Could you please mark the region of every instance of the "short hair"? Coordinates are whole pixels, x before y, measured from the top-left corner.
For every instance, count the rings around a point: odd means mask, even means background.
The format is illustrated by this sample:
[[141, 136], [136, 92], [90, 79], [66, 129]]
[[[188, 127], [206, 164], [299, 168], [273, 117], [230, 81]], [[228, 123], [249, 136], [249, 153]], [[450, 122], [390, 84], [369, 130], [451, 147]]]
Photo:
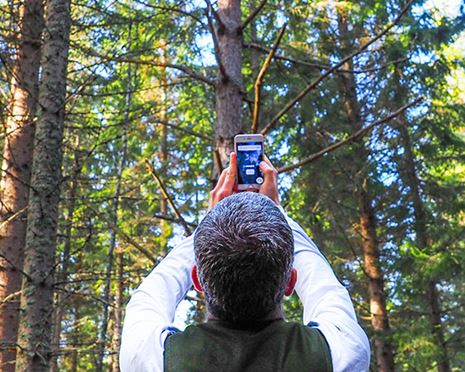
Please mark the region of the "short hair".
[[194, 238], [195, 257], [199, 279], [204, 291], [207, 307], [210, 313], [219, 319], [236, 323], [248, 323], [263, 318], [281, 303], [290, 275], [293, 263], [294, 245], [292, 231], [283, 214], [270, 199], [258, 193], [242, 192], [226, 198], [215, 205], [198, 226]]

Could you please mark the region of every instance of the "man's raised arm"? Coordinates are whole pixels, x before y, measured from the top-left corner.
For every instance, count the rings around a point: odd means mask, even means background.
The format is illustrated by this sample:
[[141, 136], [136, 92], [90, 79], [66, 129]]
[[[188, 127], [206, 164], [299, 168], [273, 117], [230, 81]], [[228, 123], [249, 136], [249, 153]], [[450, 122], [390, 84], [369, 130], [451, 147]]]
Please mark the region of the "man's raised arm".
[[296, 291], [304, 306], [304, 323], [316, 326], [324, 335], [330, 348], [334, 371], [361, 371], [368, 371], [370, 358], [370, 347], [368, 339], [365, 333], [358, 323], [348, 291], [337, 279], [329, 264], [317, 247], [300, 226], [286, 215], [287, 220], [293, 231], [295, 248], [294, 266], [297, 270], [297, 278]]
[[163, 358], [164, 342], [166, 338], [172, 331], [172, 324], [177, 306], [191, 286], [191, 279], [190, 274], [194, 261], [193, 234], [174, 248], [152, 272], [147, 276], [139, 287], [134, 292], [126, 309], [126, 314], [124, 322], [120, 355], [120, 365], [122, 371], [130, 371], [159, 372], [163, 371]]

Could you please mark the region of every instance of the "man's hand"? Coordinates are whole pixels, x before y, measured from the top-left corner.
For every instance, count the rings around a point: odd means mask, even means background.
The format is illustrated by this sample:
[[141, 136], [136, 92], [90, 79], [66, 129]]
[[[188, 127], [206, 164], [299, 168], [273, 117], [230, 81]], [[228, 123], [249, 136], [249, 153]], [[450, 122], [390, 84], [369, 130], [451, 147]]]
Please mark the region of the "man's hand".
[[[209, 208], [207, 209], [211, 210], [218, 202], [234, 193], [236, 188], [237, 161], [237, 155], [233, 151], [230, 155], [230, 165], [222, 171], [216, 186], [210, 193]], [[266, 177], [265, 182], [266, 184]]]
[[264, 195], [270, 198], [275, 204], [280, 205], [278, 189], [278, 172], [271, 163], [269, 159], [264, 155], [263, 156], [264, 160], [260, 164], [260, 168], [264, 175], [264, 183], [260, 186], [259, 193]]

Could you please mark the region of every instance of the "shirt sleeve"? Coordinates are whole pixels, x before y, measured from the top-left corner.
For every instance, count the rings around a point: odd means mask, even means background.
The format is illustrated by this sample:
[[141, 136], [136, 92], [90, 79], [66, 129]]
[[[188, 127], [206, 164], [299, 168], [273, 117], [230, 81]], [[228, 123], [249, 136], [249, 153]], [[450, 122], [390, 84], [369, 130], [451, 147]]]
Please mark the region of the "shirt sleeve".
[[122, 335], [122, 340], [120, 352], [120, 365], [121, 371], [142, 372], [163, 372], [163, 356], [165, 339], [173, 330], [172, 324], [177, 306], [191, 286], [191, 270], [194, 263], [193, 235], [185, 239], [168, 254], [143, 281], [139, 287], [134, 291], [127, 306]]
[[339, 282], [326, 259], [314, 243], [297, 223], [286, 215], [287, 220], [293, 231], [295, 246], [295, 253], [294, 266], [297, 271], [296, 291], [304, 306], [304, 323], [316, 326], [324, 335], [329, 345], [334, 372], [345, 371], [349, 372], [356, 371], [368, 371], [370, 360], [370, 347], [368, 339], [364, 331], [357, 322], [355, 311], [348, 292], [344, 286]]

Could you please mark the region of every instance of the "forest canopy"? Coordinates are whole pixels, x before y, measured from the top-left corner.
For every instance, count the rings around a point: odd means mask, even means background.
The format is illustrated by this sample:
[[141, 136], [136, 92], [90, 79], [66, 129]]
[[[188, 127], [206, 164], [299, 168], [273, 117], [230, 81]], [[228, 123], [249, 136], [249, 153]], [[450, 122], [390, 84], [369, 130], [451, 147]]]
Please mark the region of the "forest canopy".
[[[256, 132], [265, 135], [265, 153], [278, 170], [281, 204], [317, 244], [350, 294], [359, 320], [370, 338], [372, 371], [460, 371], [465, 363], [465, 238], [465, 5], [461, 1], [417, 0], [387, 1], [159, 0], [23, 0], [0, 0], [0, 247], [0, 370], [117, 371], [124, 310], [132, 291], [183, 237], [192, 233], [207, 211], [209, 193], [227, 164], [236, 134]], [[178, 327], [205, 320], [205, 304], [196, 291], [189, 291], [175, 320]], [[286, 318], [301, 321], [302, 306], [295, 295], [285, 301]]]

